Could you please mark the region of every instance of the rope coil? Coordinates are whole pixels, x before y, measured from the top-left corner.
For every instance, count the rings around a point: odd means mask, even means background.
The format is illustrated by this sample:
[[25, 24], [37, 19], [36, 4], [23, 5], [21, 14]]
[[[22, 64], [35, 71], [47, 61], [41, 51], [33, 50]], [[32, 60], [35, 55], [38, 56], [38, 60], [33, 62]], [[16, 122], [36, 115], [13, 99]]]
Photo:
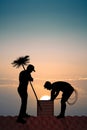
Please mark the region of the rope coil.
[[[66, 102], [70, 105], [74, 105], [76, 102], [78, 98], [78, 93], [76, 89], [74, 89], [75, 97], [73, 98], [68, 98], [71, 99]], [[72, 102], [70, 102], [70, 100], [75, 100]]]
[[[76, 89], [74, 89], [75, 96], [72, 98], [68, 98], [70, 99], [66, 102], [70, 105], [74, 105], [76, 102], [78, 98], [78, 93]], [[56, 98], [56, 100], [57, 100], [62, 98]], [[71, 100], [75, 100], [72, 102], [70, 102]]]

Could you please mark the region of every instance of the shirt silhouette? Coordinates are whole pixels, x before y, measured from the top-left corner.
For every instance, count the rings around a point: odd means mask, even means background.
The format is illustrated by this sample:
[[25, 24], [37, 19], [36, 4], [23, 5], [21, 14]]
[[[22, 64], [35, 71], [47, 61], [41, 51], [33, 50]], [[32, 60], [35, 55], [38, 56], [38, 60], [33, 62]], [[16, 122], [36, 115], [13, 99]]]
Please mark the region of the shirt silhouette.
[[21, 100], [21, 106], [19, 114], [17, 121], [18, 122], [23, 123], [27, 122], [22, 118], [26, 117], [30, 117], [29, 116], [26, 112], [27, 106], [27, 101], [28, 95], [27, 91], [28, 83], [29, 81], [33, 81], [33, 79], [31, 75], [31, 72], [34, 71], [35, 71], [34, 68], [34, 66], [30, 64], [31, 65], [28, 65], [27, 69], [23, 71], [20, 72], [19, 77], [19, 81], [18, 92], [20, 96]]
[[55, 82], [51, 84], [51, 82], [47, 81], [46, 83], [45, 81], [44, 87], [49, 90], [51, 90], [51, 100], [54, 100], [58, 95], [61, 90], [63, 92], [61, 100], [61, 111], [59, 115], [58, 114], [57, 118], [63, 118], [65, 116], [66, 104], [67, 101], [71, 95], [74, 90], [74, 89], [69, 83], [61, 81]]

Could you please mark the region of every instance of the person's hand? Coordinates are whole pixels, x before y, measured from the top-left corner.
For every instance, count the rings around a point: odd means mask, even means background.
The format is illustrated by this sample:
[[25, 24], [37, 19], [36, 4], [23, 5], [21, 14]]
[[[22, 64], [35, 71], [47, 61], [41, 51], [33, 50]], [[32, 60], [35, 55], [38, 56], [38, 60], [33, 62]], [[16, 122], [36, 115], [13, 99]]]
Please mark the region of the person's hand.
[[30, 81], [33, 81], [33, 77], [32, 80]]
[[51, 97], [50, 101], [54, 101], [55, 98], [53, 97]]
[[50, 99], [49, 101], [54, 101], [54, 99]]
[[33, 81], [33, 78], [31, 76], [30, 81]]

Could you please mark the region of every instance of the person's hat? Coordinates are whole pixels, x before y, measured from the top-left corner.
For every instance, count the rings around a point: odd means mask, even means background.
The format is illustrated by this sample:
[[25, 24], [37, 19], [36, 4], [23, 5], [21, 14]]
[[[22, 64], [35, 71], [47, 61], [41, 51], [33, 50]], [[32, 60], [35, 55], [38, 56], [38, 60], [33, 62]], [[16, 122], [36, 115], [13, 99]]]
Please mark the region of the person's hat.
[[29, 64], [27, 68], [27, 70], [31, 70], [35, 72], [35, 68], [34, 70], [35, 67], [33, 65]]

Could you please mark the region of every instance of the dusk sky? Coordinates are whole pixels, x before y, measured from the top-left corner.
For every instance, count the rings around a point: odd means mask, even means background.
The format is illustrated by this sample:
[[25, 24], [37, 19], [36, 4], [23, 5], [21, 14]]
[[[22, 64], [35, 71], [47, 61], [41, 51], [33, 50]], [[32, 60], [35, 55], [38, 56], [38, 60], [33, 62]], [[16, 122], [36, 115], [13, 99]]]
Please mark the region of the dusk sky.
[[[9, 94], [11, 90], [12, 92], [12, 87], [10, 91], [10, 89], [9, 85], [11, 80], [15, 80], [15, 82], [18, 81], [18, 75], [19, 73], [22, 69], [22, 67], [18, 69], [12, 67], [11, 63], [17, 58], [21, 56], [29, 55], [30, 57], [30, 63], [34, 65], [36, 70], [36, 72], [31, 74], [33, 75], [34, 80], [34, 85], [37, 86], [43, 85], [43, 83], [47, 80], [53, 81], [60, 80], [65, 80], [71, 82], [73, 81], [78, 82], [73, 84], [77, 87], [78, 91], [80, 91], [80, 94], [85, 93], [85, 97], [87, 100], [87, 1], [85, 0], [0, 0], [0, 57], [1, 61], [0, 68], [0, 89], [2, 89], [2, 83], [5, 88], [6, 88], [7, 85], [9, 88]], [[84, 109], [87, 110], [87, 102], [85, 107], [84, 105]], [[3, 100], [1, 95], [1, 97], [0, 102], [4, 101]], [[37, 93], [40, 93], [37, 88]], [[79, 83], [81, 86], [78, 87]], [[44, 82], [42, 83], [40, 85], [40, 82]], [[5, 89], [3, 88], [3, 93]], [[43, 90], [43, 94], [44, 96], [44, 92]]]

